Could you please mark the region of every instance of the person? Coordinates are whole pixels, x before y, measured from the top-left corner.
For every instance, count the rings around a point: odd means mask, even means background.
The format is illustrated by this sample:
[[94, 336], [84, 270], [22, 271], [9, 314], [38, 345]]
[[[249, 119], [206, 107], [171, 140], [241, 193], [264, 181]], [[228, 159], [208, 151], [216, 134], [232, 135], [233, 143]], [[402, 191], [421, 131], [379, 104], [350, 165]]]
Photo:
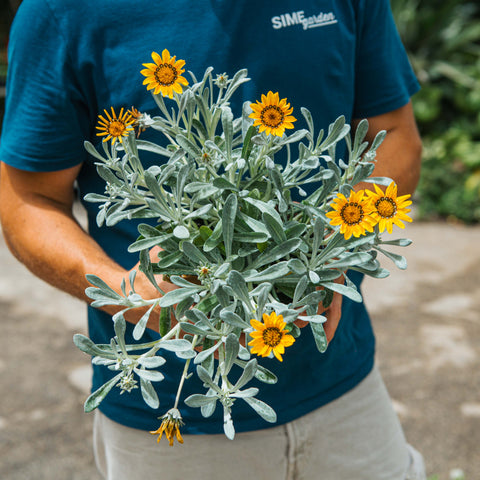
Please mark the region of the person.
[[[24, 0], [15, 18], [10, 37], [6, 106], [0, 151], [0, 213], [5, 239], [13, 254], [37, 276], [72, 295], [85, 300], [86, 274], [94, 273], [117, 289], [138, 260], [126, 250], [137, 235], [135, 222], [122, 222], [113, 228], [99, 227], [96, 223], [96, 204], [84, 203], [88, 219], [88, 232], [82, 229], [71, 213], [77, 190], [81, 200], [87, 192], [103, 193], [104, 185], [83, 145], [85, 138], [97, 144], [95, 125], [103, 109], [135, 106], [139, 111], [156, 115], [155, 101], [142, 85], [141, 65], [150, 61], [151, 52], [166, 50], [187, 62], [186, 69], [200, 76], [208, 66], [230, 74], [247, 67], [251, 81], [242, 86], [240, 99], [231, 103], [238, 113], [243, 100], [253, 101], [268, 91], [280, 92], [298, 112], [302, 105], [311, 110], [316, 126], [325, 129], [341, 114], [355, 127], [363, 117], [369, 120], [369, 142], [380, 129], [389, 132], [378, 152], [374, 175], [394, 178], [400, 194], [413, 193], [418, 180], [421, 146], [409, 99], [419, 88], [394, 25], [388, 0], [292, 1], [261, 2], [250, 0], [159, 1], [155, 5], [123, 0], [108, 2], [61, 0]], [[182, 406], [184, 445], [177, 449], [158, 444], [145, 432], [157, 429], [159, 413], [144, 404], [138, 389], [121, 396], [119, 389], [112, 390], [101, 404], [95, 418], [95, 453], [99, 469], [106, 479], [138, 478], [154, 475], [170, 479], [203, 476], [214, 478], [297, 478], [397, 480], [425, 478], [421, 455], [407, 444], [374, 361], [374, 336], [365, 306], [337, 296], [326, 314], [325, 327], [330, 344], [324, 355], [319, 353], [309, 335], [302, 335], [290, 349], [283, 363], [267, 358], [264, 365], [277, 375], [279, 383], [262, 387], [261, 398], [276, 409], [278, 422], [274, 427], [260, 419], [247, 405], [235, 405], [233, 412], [237, 435], [232, 443], [223, 436], [220, 408], [207, 420], [197, 410]], [[88, 308], [89, 336], [97, 343], [108, 343], [113, 336], [112, 307]], [[183, 363], [172, 354], [167, 360], [169, 366], [157, 389], [161, 406], [171, 405]], [[104, 383], [111, 373], [104, 367], [93, 365], [92, 391]], [[147, 299], [153, 287], [140, 273], [134, 286]], [[201, 383], [192, 377], [186, 382], [184, 396], [203, 391]], [[127, 342], [140, 315], [132, 313], [128, 320]], [[152, 324], [147, 334], [153, 339], [159, 337]], [[150, 140], [151, 129], [142, 133], [142, 138]], [[174, 287], [162, 281], [160, 286], [167, 291]], [[360, 286], [361, 276], [352, 274], [352, 279]], [[159, 161], [145, 156], [141, 162]]]

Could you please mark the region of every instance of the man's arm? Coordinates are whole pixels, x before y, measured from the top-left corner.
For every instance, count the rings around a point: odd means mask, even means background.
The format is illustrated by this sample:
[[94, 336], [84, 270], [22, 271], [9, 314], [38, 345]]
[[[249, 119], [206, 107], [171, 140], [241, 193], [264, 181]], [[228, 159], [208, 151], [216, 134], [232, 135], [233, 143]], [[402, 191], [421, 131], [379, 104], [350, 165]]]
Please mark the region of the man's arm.
[[[372, 176], [386, 176], [397, 182], [399, 195], [413, 194], [419, 179], [422, 147], [420, 138], [414, 117], [411, 102], [406, 105], [396, 110], [377, 116], [368, 118], [369, 128], [366, 139], [370, 144], [380, 130], [387, 130], [387, 136], [377, 151], [377, 162]], [[342, 295], [335, 293], [331, 305], [324, 313], [328, 320], [323, 324], [328, 341], [332, 339], [338, 326], [341, 316]], [[373, 185], [366, 182], [356, 186], [357, 189], [368, 188], [373, 190]], [[353, 120], [352, 125], [353, 129], [358, 125], [359, 120]]]
[[[421, 159], [422, 144], [416, 124], [411, 103], [410, 102], [404, 106], [396, 110], [380, 115], [368, 118], [369, 128], [366, 139], [370, 144], [380, 130], [386, 130], [387, 136], [377, 151], [377, 159], [375, 168], [372, 176], [376, 177], [385, 176], [393, 179], [398, 186], [398, 195], [413, 194], [419, 180]], [[358, 189], [365, 188], [373, 189], [372, 184], [362, 183], [357, 186]], [[356, 119], [351, 122], [354, 130], [360, 120]]]
[[[119, 292], [122, 279], [126, 280], [128, 285], [128, 271], [109, 258], [101, 248], [81, 227], [73, 216], [72, 209], [74, 198], [74, 183], [82, 165], [55, 172], [31, 172], [23, 171], [1, 163], [0, 172], [0, 218], [6, 242], [15, 257], [37, 276], [56, 287], [78, 298], [88, 301], [84, 291], [89, 285], [85, 277], [88, 273], [97, 275]], [[154, 298], [159, 294], [144, 275], [138, 275], [135, 284], [136, 290], [145, 298]], [[162, 282], [161, 288], [167, 291], [175, 288], [171, 284]], [[139, 314], [133, 314], [125, 318], [134, 323], [139, 318]], [[119, 309], [116, 307], [105, 307], [104, 310], [111, 314]], [[151, 328], [158, 328], [158, 322], [152, 322]]]

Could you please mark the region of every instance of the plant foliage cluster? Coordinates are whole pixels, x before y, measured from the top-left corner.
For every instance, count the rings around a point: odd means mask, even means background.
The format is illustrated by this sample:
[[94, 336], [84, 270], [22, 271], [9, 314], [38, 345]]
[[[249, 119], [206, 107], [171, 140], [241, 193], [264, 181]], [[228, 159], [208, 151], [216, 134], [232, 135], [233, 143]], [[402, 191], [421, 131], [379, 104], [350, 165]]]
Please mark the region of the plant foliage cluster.
[[[174, 407], [168, 412], [160, 429], [171, 440], [182, 419], [177, 409], [184, 381], [194, 372], [206, 389], [183, 400], [188, 407], [200, 408], [203, 416], [210, 417], [219, 403], [223, 409], [224, 431], [228, 438], [235, 437], [231, 410], [236, 401], [246, 401], [265, 421], [276, 422], [276, 413], [256, 396], [260, 389], [246, 386], [254, 377], [265, 383], [276, 383], [276, 377], [261, 364], [241, 338], [252, 333], [252, 319], [261, 320], [268, 313], [282, 322], [267, 326], [263, 342], [275, 350], [278, 359], [294, 338], [284, 338], [285, 333], [297, 338], [301, 333], [296, 320], [308, 323], [302, 334], [312, 334], [320, 353], [328, 347], [322, 323], [327, 319], [317, 311], [320, 303], [327, 308], [336, 292], [359, 303], [361, 296], [349, 275], [354, 270], [380, 279], [388, 275], [376, 257], [383, 253], [400, 268], [407, 268], [403, 256], [387, 251], [392, 246], [408, 246], [407, 239], [383, 240], [381, 227], [348, 236], [328, 220], [332, 199], [339, 195], [346, 199], [355, 184], [367, 180], [389, 186], [390, 179], [372, 177], [377, 149], [386, 134], [380, 131], [371, 144], [365, 141], [369, 122], [361, 121], [353, 135], [341, 116], [325, 131], [316, 132], [311, 113], [305, 107], [300, 110], [309, 128], [280, 136], [259, 132], [251, 117], [250, 102], [245, 102], [241, 118], [234, 118], [228, 102], [236, 89], [248, 79], [246, 70], [239, 71], [229, 80], [224, 74], [214, 78], [210, 67], [199, 82], [191, 73], [193, 83], [168, 101], [160, 94], [154, 94], [161, 116], [138, 116], [141, 126], [160, 131], [169, 142], [165, 147], [136, 137], [126, 116], [107, 113], [99, 135], [112, 134], [112, 143], [103, 142], [103, 151], [86, 142], [86, 149], [96, 159], [97, 171], [106, 184], [105, 194], [89, 193], [85, 200], [99, 204], [97, 224], [111, 226], [129, 219], [150, 220], [138, 226], [139, 237], [127, 249], [139, 255], [140, 269], [159, 291], [158, 298], [145, 300], [135, 290], [135, 273], [129, 277], [130, 291], [123, 282], [120, 293], [94, 274], [87, 277], [92, 286], [86, 292], [95, 308], [114, 304], [122, 308], [113, 318], [115, 335], [110, 344], [97, 345], [84, 335], [75, 335], [76, 346], [94, 357], [93, 362], [111, 369], [115, 376], [87, 399], [85, 410], [94, 410], [115, 385], [128, 392], [139, 385], [145, 403], [156, 410], [160, 402], [152, 384], [165, 378], [159, 369], [167, 361], [158, 354], [167, 349], [186, 361]], [[147, 310], [132, 332], [137, 344], [126, 345], [124, 312], [141, 307]], [[140, 344], [150, 316], [159, 310], [159, 340]], [[348, 223], [353, 211], [361, 222], [369, 215], [355, 202], [340, 212]], [[165, 293], [157, 284], [157, 275], [166, 275], [179, 288]], [[140, 160], [145, 152], [158, 155], [158, 162], [146, 169]], [[336, 146], [341, 142], [346, 145], [347, 159], [336, 161]], [[282, 149], [286, 155], [286, 165], [278, 165], [273, 159]], [[161, 247], [156, 259], [149, 255], [150, 249]], [[230, 379], [231, 371], [241, 372], [236, 383]], [[275, 333], [280, 342], [272, 342]]]

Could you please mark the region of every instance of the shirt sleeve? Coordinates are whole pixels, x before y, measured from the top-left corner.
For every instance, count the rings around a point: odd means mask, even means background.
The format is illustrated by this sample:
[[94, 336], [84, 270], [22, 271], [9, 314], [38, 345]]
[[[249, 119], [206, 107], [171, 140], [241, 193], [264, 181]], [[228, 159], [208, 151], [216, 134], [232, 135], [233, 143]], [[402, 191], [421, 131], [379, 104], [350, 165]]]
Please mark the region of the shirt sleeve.
[[9, 45], [9, 62], [7, 80], [5, 110], [0, 147], [0, 160], [19, 169], [34, 171], [53, 171], [68, 168], [84, 161], [86, 157], [83, 146], [83, 139], [87, 138], [90, 129], [86, 104], [82, 95], [78, 77], [75, 72], [69, 55], [68, 40], [61, 35], [54, 13], [50, 10], [46, 0], [24, 0], [21, 5], [14, 20], [10, 34]]
[[413, 94], [418, 91], [419, 86], [396, 28], [391, 10], [389, 0], [359, 0], [357, 14], [356, 84], [353, 118], [365, 118], [389, 112], [405, 105]]

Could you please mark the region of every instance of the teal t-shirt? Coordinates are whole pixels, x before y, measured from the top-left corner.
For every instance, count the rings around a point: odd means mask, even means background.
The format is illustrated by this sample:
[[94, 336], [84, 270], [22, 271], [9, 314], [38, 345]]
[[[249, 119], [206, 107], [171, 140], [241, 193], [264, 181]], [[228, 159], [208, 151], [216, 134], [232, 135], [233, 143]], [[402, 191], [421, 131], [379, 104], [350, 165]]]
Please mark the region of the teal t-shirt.
[[[134, 107], [143, 112], [157, 114], [154, 101], [143, 85], [142, 63], [151, 62], [151, 52], [166, 49], [186, 62], [186, 68], [200, 77], [208, 66], [213, 66], [216, 73], [234, 74], [239, 68], [248, 68], [251, 81], [243, 86], [232, 105], [238, 116], [243, 101], [254, 101], [271, 90], [288, 99], [297, 118], [296, 128], [303, 128], [299, 107], [306, 106], [311, 111], [317, 128], [325, 128], [341, 114], [348, 119], [370, 117], [391, 111], [405, 105], [418, 87], [393, 22], [388, 0], [277, 0], [273, 2], [246, 0], [181, 0], [150, 3], [128, 0], [23, 0], [11, 30], [6, 108], [0, 147], [0, 160], [18, 168], [31, 171], [55, 171], [83, 163], [78, 182], [81, 197], [89, 192], [103, 192], [104, 186], [83, 146], [84, 139], [100, 143], [94, 132], [98, 114], [106, 108]], [[342, 319], [335, 336], [325, 354], [319, 354], [310, 335], [302, 335], [286, 353], [282, 364], [275, 359], [262, 359], [262, 363], [280, 378], [276, 385], [261, 385], [260, 397], [276, 410], [279, 424], [295, 419], [342, 395], [360, 382], [372, 368], [374, 359], [374, 337], [365, 307], [344, 299]], [[167, 367], [163, 368], [165, 380], [157, 384], [161, 411], [154, 411], [144, 404], [138, 389], [121, 396], [118, 387], [110, 392], [99, 408], [109, 417], [127, 426], [150, 430], [158, 427], [157, 418], [172, 406], [184, 362], [167, 353]], [[90, 233], [111, 257], [128, 269], [137, 262], [136, 256], [127, 254], [127, 247], [137, 236], [136, 225], [124, 221], [114, 228], [97, 227], [95, 220], [97, 205], [86, 203]], [[212, 418], [204, 419], [198, 410], [181, 405], [185, 433], [222, 433], [222, 410], [218, 406]], [[270, 427], [245, 402], [237, 401], [232, 412], [237, 432]], [[111, 317], [89, 307], [89, 334], [94, 341], [107, 344], [114, 334]], [[104, 367], [94, 366], [93, 389], [97, 389], [113, 374]], [[184, 388], [183, 397], [204, 392], [201, 382], [191, 376]], [[153, 160], [145, 155], [141, 160], [148, 165]], [[352, 278], [360, 285], [361, 276], [352, 274]], [[142, 135], [147, 140], [153, 133], [147, 130]], [[148, 331], [149, 338], [156, 339], [156, 332]]]

